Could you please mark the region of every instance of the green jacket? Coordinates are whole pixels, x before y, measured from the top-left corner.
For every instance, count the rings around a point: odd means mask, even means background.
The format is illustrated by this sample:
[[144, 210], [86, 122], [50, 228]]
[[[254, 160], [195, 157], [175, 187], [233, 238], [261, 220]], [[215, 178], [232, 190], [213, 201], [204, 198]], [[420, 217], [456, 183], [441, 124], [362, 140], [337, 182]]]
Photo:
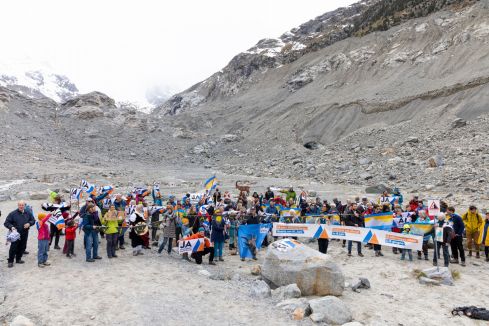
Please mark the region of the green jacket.
[[104, 215], [104, 217], [101, 221], [104, 226], [107, 226], [107, 229], [103, 232], [106, 234], [114, 234], [119, 232], [119, 221], [117, 220], [106, 220]]

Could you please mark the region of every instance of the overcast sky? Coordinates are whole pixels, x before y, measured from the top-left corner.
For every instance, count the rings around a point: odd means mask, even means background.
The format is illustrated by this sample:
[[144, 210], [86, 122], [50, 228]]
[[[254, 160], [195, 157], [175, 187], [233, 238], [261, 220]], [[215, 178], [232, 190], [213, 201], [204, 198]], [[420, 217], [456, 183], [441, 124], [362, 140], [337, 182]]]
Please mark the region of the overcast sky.
[[18, 60], [49, 63], [56, 71], [67, 75], [82, 92], [101, 90], [117, 100], [143, 101], [148, 89], [158, 88], [169, 89], [173, 92], [181, 91], [202, 80], [224, 67], [235, 55], [251, 47], [262, 38], [279, 36], [284, 32], [326, 12], [356, 2], [351, 0], [305, 0], [251, 0], [243, 1], [221, 0], [198, 0], [158, 1], [140, 0], [136, 1], [98, 0], [71, 1], [61, 0], [2, 1], [0, 16], [1, 43], [0, 58], [4, 63]]

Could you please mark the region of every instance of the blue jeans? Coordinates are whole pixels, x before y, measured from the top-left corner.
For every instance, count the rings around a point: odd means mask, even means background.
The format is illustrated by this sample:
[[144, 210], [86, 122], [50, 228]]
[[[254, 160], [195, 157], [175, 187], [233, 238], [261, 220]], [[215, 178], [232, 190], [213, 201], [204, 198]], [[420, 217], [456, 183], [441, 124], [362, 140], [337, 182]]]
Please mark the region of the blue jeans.
[[[352, 243], [354, 242], [349, 240], [348, 243], [348, 253], [351, 253], [352, 249]], [[361, 247], [362, 243], [360, 242], [356, 242], [357, 244], [357, 249], [359, 255], [361, 252]]]
[[413, 260], [412, 251], [412, 249], [402, 249], [401, 260], [404, 260], [405, 258], [406, 251], [408, 254], [410, 262], [411, 261]]
[[48, 252], [49, 244], [49, 240], [38, 240], [38, 264], [42, 264], [46, 262], [48, 258]]
[[[98, 236], [98, 232], [90, 231], [92, 232], [85, 232], [84, 237], [85, 246], [86, 254], [86, 258], [87, 260], [98, 256], [98, 243], [99, 245]], [[92, 253], [92, 246], [93, 248], [93, 256]]]
[[214, 256], [217, 257], [222, 257], [223, 248], [224, 242], [215, 242], [214, 245]]

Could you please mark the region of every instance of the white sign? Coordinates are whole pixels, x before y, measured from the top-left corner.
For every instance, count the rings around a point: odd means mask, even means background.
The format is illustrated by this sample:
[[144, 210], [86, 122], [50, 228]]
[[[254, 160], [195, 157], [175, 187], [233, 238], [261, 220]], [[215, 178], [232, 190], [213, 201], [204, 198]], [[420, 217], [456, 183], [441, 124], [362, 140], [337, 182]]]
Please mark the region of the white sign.
[[440, 212], [440, 200], [430, 199], [428, 201], [428, 215], [431, 216], [435, 216], [439, 214]]

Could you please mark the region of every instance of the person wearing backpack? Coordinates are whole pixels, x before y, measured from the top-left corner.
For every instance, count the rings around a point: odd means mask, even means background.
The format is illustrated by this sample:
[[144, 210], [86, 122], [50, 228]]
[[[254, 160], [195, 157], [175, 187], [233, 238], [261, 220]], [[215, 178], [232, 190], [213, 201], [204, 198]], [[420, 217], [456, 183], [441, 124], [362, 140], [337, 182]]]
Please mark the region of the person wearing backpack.
[[449, 266], [449, 259], [450, 257], [448, 247], [451, 241], [455, 234], [451, 225], [445, 220], [446, 216], [445, 213], [439, 213], [437, 217], [438, 221], [435, 224], [436, 243], [435, 254], [433, 260], [433, 265], [437, 267], [437, 258], [440, 254], [440, 247], [442, 250], [444, 262], [444, 266], [447, 267]]

